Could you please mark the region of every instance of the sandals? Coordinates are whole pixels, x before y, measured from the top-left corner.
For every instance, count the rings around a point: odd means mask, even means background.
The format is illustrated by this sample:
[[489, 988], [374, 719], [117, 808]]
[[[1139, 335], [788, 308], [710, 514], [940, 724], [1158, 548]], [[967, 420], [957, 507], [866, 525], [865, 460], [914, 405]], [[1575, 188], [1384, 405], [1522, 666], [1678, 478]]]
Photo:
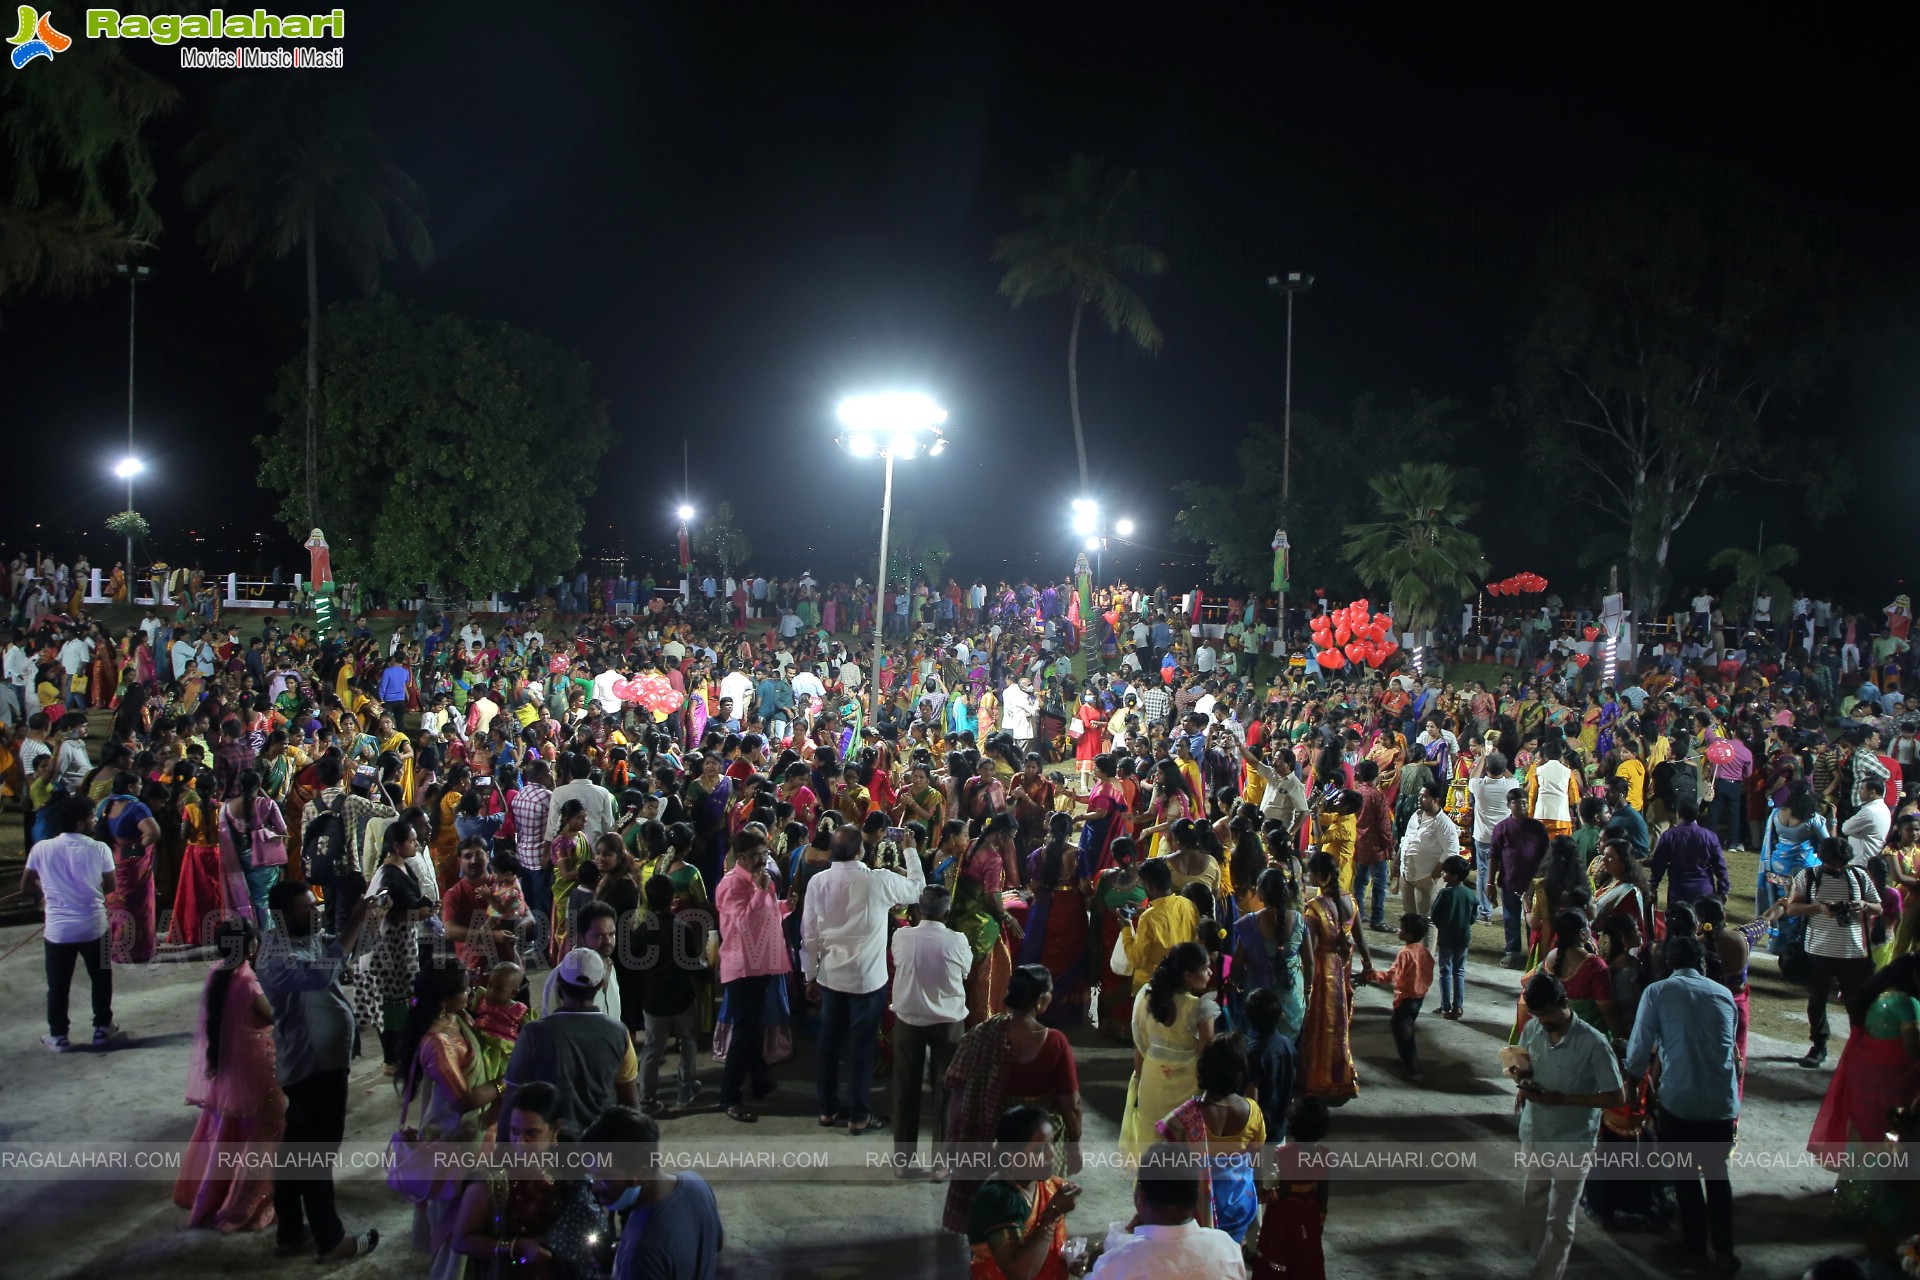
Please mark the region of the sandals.
[[724, 1113], [728, 1119], [742, 1123], [757, 1123], [758, 1118], [757, 1114], [745, 1106], [736, 1104], [727, 1108]]
[[819, 1127], [826, 1128], [840, 1127], [848, 1124], [849, 1116], [845, 1113], [840, 1113], [836, 1115], [821, 1115], [818, 1119]]
[[866, 1124], [858, 1126], [849, 1123], [847, 1127], [848, 1135], [856, 1137], [881, 1130], [886, 1127], [886, 1122], [882, 1117], [871, 1117]]

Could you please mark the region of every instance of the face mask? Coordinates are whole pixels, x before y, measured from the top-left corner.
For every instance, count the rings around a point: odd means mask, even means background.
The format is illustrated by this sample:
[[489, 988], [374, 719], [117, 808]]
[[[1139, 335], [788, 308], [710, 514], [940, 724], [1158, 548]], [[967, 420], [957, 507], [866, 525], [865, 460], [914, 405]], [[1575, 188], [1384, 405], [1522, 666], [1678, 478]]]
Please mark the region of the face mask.
[[644, 1191], [644, 1186], [636, 1184], [624, 1191], [608, 1208], [614, 1213], [626, 1213], [631, 1211], [638, 1203]]

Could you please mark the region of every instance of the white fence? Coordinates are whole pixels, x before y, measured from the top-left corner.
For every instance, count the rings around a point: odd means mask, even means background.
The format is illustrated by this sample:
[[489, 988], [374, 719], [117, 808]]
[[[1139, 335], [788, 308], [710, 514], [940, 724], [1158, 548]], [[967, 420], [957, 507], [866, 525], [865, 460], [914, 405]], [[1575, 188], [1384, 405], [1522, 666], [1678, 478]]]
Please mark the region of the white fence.
[[[245, 579], [232, 573], [203, 580], [214, 584], [221, 590], [221, 609], [286, 609], [303, 598], [305, 585], [304, 575], [295, 573], [290, 584], [283, 582], [277, 585], [270, 580]], [[155, 584], [150, 578], [133, 582], [134, 593], [131, 603], [137, 606], [170, 606], [175, 603], [165, 581]], [[457, 610], [463, 605], [468, 613], [505, 613], [513, 609], [495, 593], [482, 600], [444, 602], [446, 608]], [[109, 575], [97, 568], [91, 569], [83, 604], [106, 605], [116, 602], [105, 593]], [[395, 606], [413, 612], [421, 605], [419, 600], [397, 601]]]

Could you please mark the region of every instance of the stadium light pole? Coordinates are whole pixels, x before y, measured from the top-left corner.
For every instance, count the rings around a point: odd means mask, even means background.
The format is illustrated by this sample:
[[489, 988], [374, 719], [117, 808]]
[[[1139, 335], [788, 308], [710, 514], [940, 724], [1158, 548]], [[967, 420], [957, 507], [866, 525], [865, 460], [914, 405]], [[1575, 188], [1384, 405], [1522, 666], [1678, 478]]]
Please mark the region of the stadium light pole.
[[882, 457], [884, 473], [878, 572], [876, 584], [870, 724], [878, 720], [886, 611], [886, 580], [894, 465], [897, 460], [907, 460], [921, 453], [937, 457], [948, 443], [940, 428], [949, 415], [929, 397], [918, 393], [884, 393], [855, 396], [842, 400], [836, 413], [844, 429], [835, 441], [854, 457]]
[[[152, 281], [152, 267], [117, 263], [114, 274], [127, 280], [129, 287], [128, 408], [127, 419], [127, 451], [125, 459], [115, 470], [127, 483], [127, 511], [133, 511], [133, 478], [142, 468], [135, 454], [134, 427], [135, 395], [135, 360], [137, 325], [137, 287], [139, 283]], [[128, 584], [128, 603], [133, 601], [132, 583], [135, 573], [133, 558], [133, 540], [129, 531], [126, 540], [125, 580]]]
[[[1284, 522], [1290, 505], [1291, 424], [1291, 396], [1294, 299], [1297, 295], [1311, 289], [1315, 279], [1313, 275], [1300, 272], [1289, 272], [1285, 276], [1271, 275], [1267, 281], [1269, 289], [1277, 294], [1284, 294], [1287, 306], [1283, 422], [1282, 528], [1276, 540], [1285, 546]], [[1278, 590], [1278, 627], [1281, 655], [1287, 651], [1287, 636], [1285, 624], [1285, 589]]]

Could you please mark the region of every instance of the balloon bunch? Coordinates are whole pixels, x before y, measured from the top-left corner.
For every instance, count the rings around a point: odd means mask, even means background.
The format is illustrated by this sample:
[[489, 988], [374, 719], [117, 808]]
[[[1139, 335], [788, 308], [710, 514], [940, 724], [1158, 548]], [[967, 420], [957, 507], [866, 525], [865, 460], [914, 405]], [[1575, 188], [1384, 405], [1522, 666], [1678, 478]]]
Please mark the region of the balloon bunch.
[[674, 689], [666, 676], [650, 671], [633, 680], [616, 680], [611, 687], [611, 693], [622, 702], [636, 704], [657, 715], [664, 716], [678, 709], [683, 700], [683, 695]]
[[1541, 593], [1547, 589], [1548, 584], [1546, 579], [1534, 573], [1520, 573], [1503, 580], [1486, 583], [1486, 590], [1491, 594], [1497, 596], [1515, 596]]
[[1377, 669], [1400, 648], [1393, 636], [1393, 621], [1387, 614], [1371, 614], [1368, 600], [1361, 599], [1311, 619], [1312, 641], [1319, 650], [1316, 660], [1324, 669], [1335, 670], [1347, 665], [1365, 663], [1369, 668]]

